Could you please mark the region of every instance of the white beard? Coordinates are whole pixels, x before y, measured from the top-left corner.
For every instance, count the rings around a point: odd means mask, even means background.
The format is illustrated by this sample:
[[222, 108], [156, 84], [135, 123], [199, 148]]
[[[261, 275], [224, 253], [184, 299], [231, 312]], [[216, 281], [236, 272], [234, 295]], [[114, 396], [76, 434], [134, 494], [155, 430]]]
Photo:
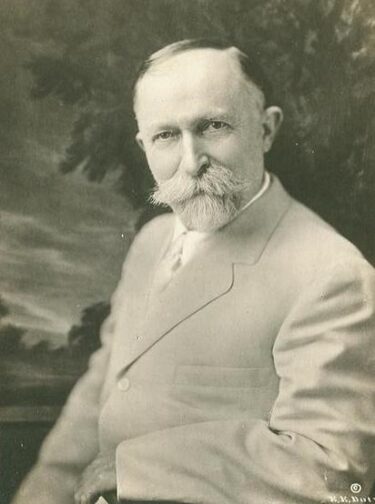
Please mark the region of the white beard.
[[151, 200], [154, 204], [170, 206], [188, 229], [205, 232], [217, 230], [232, 220], [237, 214], [241, 205], [241, 199], [240, 194], [251, 186], [251, 182], [244, 182], [237, 179], [230, 170], [223, 167], [214, 167], [210, 166], [204, 174], [199, 177], [193, 177], [178, 172], [174, 177], [162, 183], [156, 188], [151, 196]]

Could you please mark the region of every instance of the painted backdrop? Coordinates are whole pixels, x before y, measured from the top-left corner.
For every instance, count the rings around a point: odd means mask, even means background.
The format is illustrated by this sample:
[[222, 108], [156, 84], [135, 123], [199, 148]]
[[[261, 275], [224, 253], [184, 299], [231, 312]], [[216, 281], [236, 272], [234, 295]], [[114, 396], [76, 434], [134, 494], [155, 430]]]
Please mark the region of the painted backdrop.
[[184, 38], [207, 36], [230, 40], [262, 62], [274, 86], [274, 102], [284, 107], [286, 122], [266, 165], [279, 175], [290, 192], [313, 208], [359, 246], [369, 259], [375, 262], [375, 3], [371, 0], [2, 0], [0, 7], [0, 451], [0, 502], [6, 503], [35, 458], [40, 443], [73, 384], [86, 365], [90, 354], [99, 344], [99, 326], [108, 313], [108, 301], [118, 279], [121, 264], [137, 227], [154, 215], [146, 200], [152, 182], [133, 138], [136, 130], [131, 108], [131, 88], [136, 68], [144, 57], [165, 44]]

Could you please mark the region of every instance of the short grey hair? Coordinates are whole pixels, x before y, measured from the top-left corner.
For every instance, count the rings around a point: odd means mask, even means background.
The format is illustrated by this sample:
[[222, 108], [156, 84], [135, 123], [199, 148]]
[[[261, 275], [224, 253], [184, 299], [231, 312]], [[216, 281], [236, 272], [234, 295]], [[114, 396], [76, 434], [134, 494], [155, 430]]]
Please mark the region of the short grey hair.
[[192, 50], [199, 49], [233, 50], [239, 62], [241, 71], [246, 80], [256, 86], [262, 92], [264, 99], [264, 106], [272, 105], [272, 87], [262, 68], [253, 55], [249, 55], [238, 48], [229, 43], [214, 39], [197, 38], [195, 39], [187, 39], [175, 42], [164, 47], [155, 52], [148, 58], [142, 62], [136, 74], [133, 87], [133, 106], [135, 107], [137, 92], [137, 88], [139, 83], [148, 71], [158, 64], [178, 54]]

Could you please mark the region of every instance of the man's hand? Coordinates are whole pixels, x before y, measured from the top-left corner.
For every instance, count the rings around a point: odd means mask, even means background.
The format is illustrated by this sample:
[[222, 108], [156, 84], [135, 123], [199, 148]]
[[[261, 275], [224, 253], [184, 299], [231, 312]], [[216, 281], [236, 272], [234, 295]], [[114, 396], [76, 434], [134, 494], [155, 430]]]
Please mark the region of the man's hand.
[[82, 474], [81, 479], [78, 485], [74, 496], [75, 500], [75, 504], [92, 504], [99, 495], [106, 492], [116, 490], [116, 475], [115, 452], [111, 451], [112, 452], [100, 453], [94, 460], [85, 470]]

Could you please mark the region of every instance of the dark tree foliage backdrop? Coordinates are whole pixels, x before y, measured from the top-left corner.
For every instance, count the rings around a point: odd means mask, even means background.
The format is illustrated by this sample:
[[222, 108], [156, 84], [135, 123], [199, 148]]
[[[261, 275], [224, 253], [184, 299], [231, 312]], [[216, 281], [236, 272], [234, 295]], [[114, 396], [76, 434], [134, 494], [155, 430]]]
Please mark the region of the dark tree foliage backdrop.
[[375, 187], [374, 163], [375, 159], [375, 7], [373, 0], [186, 0], [47, 0], [40, 2], [39, 25], [28, 35], [41, 40], [44, 50], [34, 55], [27, 65], [33, 76], [32, 97], [41, 100], [51, 96], [76, 112], [70, 140], [60, 167], [65, 174], [81, 168], [90, 180], [100, 181], [111, 172], [118, 172], [117, 188], [138, 207], [144, 208], [143, 222], [154, 214], [147, 206], [147, 195], [152, 182], [143, 158], [134, 141], [136, 127], [132, 111], [131, 89], [136, 68], [144, 57], [166, 44], [180, 39], [204, 36], [227, 39], [256, 56], [262, 64], [274, 86], [275, 102], [283, 107], [286, 118], [282, 132], [267, 162], [268, 167], [280, 176], [291, 193], [313, 208], [358, 245], [371, 260], [375, 259], [374, 215]]

